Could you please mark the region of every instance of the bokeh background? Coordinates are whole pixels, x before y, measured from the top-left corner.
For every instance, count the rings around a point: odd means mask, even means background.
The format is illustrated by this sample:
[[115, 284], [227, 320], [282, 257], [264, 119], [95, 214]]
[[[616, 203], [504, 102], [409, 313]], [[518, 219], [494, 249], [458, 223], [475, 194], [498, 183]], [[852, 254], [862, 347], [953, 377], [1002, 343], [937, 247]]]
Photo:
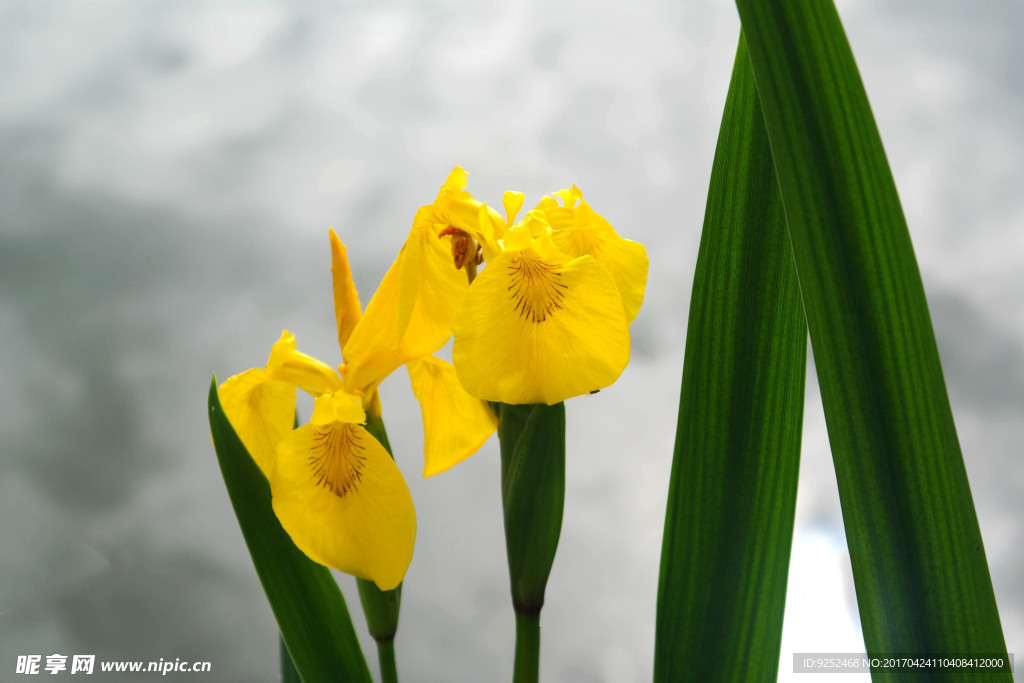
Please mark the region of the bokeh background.
[[[398, 250], [417, 207], [430, 202], [453, 164], [466, 166], [474, 195], [495, 204], [508, 187], [527, 192], [529, 201], [574, 182], [622, 234], [646, 244], [652, 261], [646, 303], [634, 325], [632, 363], [616, 386], [568, 404], [569, 450], [565, 522], [543, 616], [542, 676], [548, 681], [641, 682], [651, 677], [658, 562], [690, 291], [713, 152], [740, 25], [732, 2], [458, 2], [302, 2], [5, 0], [0, 9], [0, 679], [13, 680], [17, 654], [95, 654], [98, 660], [208, 660], [214, 672], [170, 677], [235, 682], [276, 679], [277, 634], [229, 504], [209, 440], [205, 410], [208, 382], [262, 364], [283, 327], [294, 331], [302, 349], [333, 364], [340, 361], [333, 328], [327, 228], [333, 225], [347, 242], [364, 304]], [[1021, 485], [1024, 480], [1024, 47], [1024, 5], [1014, 0], [844, 0], [838, 3], [889, 154], [923, 275], [1010, 651], [1019, 651], [1024, 634]], [[501, 681], [510, 678], [514, 628], [507, 590], [495, 442], [449, 473], [423, 481], [419, 413], [402, 371], [382, 387], [388, 430], [420, 515], [417, 551], [406, 580], [398, 647], [399, 669], [407, 681]], [[811, 362], [797, 520], [781, 670], [791, 680], [792, 652], [855, 652], [863, 648], [824, 422]], [[339, 576], [358, 628], [365, 631], [352, 578]], [[368, 637], [363, 643], [374, 671], [377, 659]]]

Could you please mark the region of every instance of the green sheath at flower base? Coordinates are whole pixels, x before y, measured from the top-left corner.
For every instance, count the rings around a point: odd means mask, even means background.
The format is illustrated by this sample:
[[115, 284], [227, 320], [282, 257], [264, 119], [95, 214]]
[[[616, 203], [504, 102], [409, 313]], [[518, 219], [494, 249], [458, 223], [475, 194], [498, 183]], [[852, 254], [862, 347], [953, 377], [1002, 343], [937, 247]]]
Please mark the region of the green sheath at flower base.
[[[560, 533], [564, 500], [565, 472], [565, 416], [564, 403], [552, 405], [502, 406], [502, 420], [508, 422], [510, 428], [522, 424], [509, 456], [503, 456], [502, 495], [509, 567], [513, 600], [517, 611], [538, 613], [543, 605], [545, 588], [554, 558]], [[502, 452], [508, 451], [503, 431]]]
[[393, 590], [385, 591], [380, 590], [372, 581], [357, 578], [357, 585], [369, 632], [378, 643], [392, 641], [397, 631], [401, 600], [401, 584]]
[[539, 680], [539, 615], [544, 602], [546, 585], [557, 549], [563, 513], [565, 477], [565, 420], [564, 403], [553, 405], [514, 405], [492, 404], [499, 416], [499, 437], [501, 444], [502, 476], [502, 495], [511, 590], [516, 617], [516, 643], [514, 683], [528, 683]]

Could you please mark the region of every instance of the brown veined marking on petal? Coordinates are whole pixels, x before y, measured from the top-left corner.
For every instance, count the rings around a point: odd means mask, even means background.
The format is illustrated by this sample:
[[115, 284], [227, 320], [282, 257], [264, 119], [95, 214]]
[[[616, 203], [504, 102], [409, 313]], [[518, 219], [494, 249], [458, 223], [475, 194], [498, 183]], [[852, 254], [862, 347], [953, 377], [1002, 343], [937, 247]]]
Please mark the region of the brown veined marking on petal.
[[556, 265], [550, 264], [532, 256], [521, 255], [514, 259], [508, 268], [514, 282], [507, 289], [510, 293], [510, 300], [515, 302], [515, 309], [526, 322], [542, 323], [561, 309], [568, 285], [560, 281], [562, 274]]
[[356, 431], [353, 425], [333, 423], [319, 427], [313, 437], [313, 453], [307, 459], [317, 484], [343, 499], [349, 492], [355, 492], [361, 479], [366, 457], [363, 453], [364, 448], [361, 444], [362, 437]]

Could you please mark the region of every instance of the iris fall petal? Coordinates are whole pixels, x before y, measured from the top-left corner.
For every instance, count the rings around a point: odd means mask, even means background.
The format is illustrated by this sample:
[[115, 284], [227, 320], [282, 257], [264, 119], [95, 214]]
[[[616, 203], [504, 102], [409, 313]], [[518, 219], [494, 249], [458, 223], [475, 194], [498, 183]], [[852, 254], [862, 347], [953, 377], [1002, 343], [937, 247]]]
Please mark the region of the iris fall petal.
[[283, 527], [302, 551], [316, 562], [374, 582], [382, 590], [392, 590], [401, 582], [411, 561], [416, 533], [416, 519], [410, 492], [399, 470], [385, 449], [360, 425], [336, 421], [323, 424], [312, 424], [297, 428], [278, 445], [276, 463], [270, 479], [274, 510]]
[[424, 447], [425, 458], [424, 477], [429, 477], [447, 470], [476, 452], [497, 428], [497, 421], [489, 406], [483, 401], [468, 394], [460, 383], [452, 365], [432, 356], [426, 356], [407, 365], [413, 390], [422, 410], [425, 442]]
[[476, 279], [456, 318], [453, 361], [462, 385], [471, 394], [485, 400], [515, 404], [542, 403], [552, 404], [610, 386], [619, 376], [629, 361], [629, 333], [619, 290], [606, 268], [590, 256], [569, 260], [554, 250], [542, 256], [532, 249], [504, 253], [488, 265]]
[[294, 425], [296, 394], [295, 386], [286, 382], [273, 380], [265, 369], [253, 368], [230, 378], [220, 385], [218, 392], [225, 414], [244, 445], [264, 474], [268, 476], [273, 466], [276, 447]]

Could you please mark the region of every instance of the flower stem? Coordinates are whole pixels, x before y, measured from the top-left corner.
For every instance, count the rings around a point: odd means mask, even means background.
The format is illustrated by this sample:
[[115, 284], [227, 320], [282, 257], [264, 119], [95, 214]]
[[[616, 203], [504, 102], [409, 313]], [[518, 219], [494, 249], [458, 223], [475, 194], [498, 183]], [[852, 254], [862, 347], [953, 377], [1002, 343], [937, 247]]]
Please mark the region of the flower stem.
[[513, 683], [537, 683], [539, 679], [540, 628], [540, 612], [528, 612], [516, 610], [516, 638]]
[[381, 683], [398, 683], [398, 677], [395, 657], [394, 640], [387, 640], [385, 641], [377, 641], [377, 647], [381, 679]]

